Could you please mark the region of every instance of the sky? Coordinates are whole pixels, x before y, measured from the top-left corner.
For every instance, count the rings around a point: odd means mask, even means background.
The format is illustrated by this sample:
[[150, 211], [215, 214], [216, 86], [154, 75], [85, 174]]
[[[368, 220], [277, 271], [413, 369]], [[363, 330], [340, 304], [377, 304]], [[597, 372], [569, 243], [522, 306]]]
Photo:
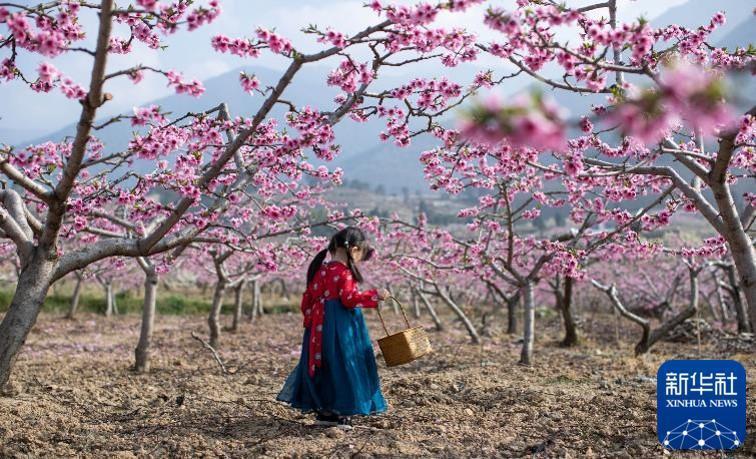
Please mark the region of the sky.
[[[284, 59], [264, 52], [261, 58], [253, 60], [215, 53], [210, 46], [210, 37], [221, 33], [232, 37], [250, 36], [258, 26], [273, 29], [292, 40], [296, 48], [304, 51], [320, 49], [313, 37], [301, 33], [301, 28], [314, 23], [324, 29], [329, 26], [344, 32], [355, 32], [377, 21], [375, 13], [363, 6], [363, 0], [221, 0], [223, 12], [215, 22], [192, 33], [181, 31], [167, 38], [168, 48], [164, 51], [154, 51], [139, 43], [135, 44], [135, 51], [128, 56], [113, 56], [108, 63], [108, 71], [130, 67], [139, 63], [161, 68], [181, 71], [186, 77], [202, 80], [219, 75], [244, 65], [258, 65], [280, 70], [288, 62]], [[66, 99], [59, 91], [44, 95], [36, 94], [18, 82], [0, 83], [0, 130], [27, 130], [31, 137], [55, 130], [76, 120], [80, 109], [77, 102]], [[148, 75], [140, 85], [134, 86], [126, 77], [109, 83], [105, 90], [115, 95], [115, 99], [102, 108], [102, 116], [120, 113], [172, 93], [163, 77]], [[70, 53], [50, 60], [36, 54], [19, 59], [18, 65], [27, 75], [34, 75], [40, 62], [48, 60], [65, 74], [86, 87], [92, 58], [82, 53]], [[466, 27], [485, 39], [496, 35], [481, 24], [485, 7], [492, 4], [512, 9], [515, 0], [489, 1], [462, 14], [443, 13], [437, 24], [449, 27]], [[641, 15], [651, 19], [687, 0], [619, 0], [619, 20], [631, 21]], [[86, 30], [91, 31], [96, 27], [94, 14], [88, 13], [83, 19]], [[473, 65], [482, 68], [489, 68], [493, 62], [486, 56]], [[114, 30], [115, 36], [126, 36], [127, 32], [125, 26], [117, 26]], [[439, 68], [426, 68], [419, 73], [437, 74]], [[580, 6], [591, 2], [579, 0], [568, 4]], [[91, 34], [86, 44], [92, 46], [95, 34]], [[712, 11], [716, 10], [716, 2], [711, 2]], [[393, 3], [415, 3], [415, 1], [399, 1]], [[334, 60], [324, 64], [334, 67]], [[403, 68], [395, 68], [393, 72], [402, 72]], [[0, 58], [4, 58], [4, 50], [0, 50]]]

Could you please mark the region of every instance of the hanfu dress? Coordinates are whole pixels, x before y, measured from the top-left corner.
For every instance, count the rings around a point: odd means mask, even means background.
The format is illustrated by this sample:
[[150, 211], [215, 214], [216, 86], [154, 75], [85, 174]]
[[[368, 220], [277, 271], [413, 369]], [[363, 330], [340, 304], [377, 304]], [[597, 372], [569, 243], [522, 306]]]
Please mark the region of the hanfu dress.
[[343, 416], [375, 414], [386, 411], [387, 406], [381, 391], [373, 347], [363, 316], [362, 308], [376, 308], [378, 304], [377, 292], [373, 290], [360, 292], [349, 268], [341, 262], [331, 261], [322, 265], [303, 295], [301, 306], [305, 328], [299, 362], [286, 380], [277, 398], [304, 412], [312, 411]]

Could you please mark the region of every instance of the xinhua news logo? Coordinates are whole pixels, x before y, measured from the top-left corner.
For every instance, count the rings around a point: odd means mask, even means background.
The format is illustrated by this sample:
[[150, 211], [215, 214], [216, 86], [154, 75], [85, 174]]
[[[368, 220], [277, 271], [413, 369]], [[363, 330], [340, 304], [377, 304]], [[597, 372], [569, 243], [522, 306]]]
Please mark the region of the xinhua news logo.
[[736, 449], [743, 444], [746, 434], [746, 373], [744, 368], [739, 362], [731, 360], [670, 360], [661, 365], [657, 374], [657, 432], [660, 443], [666, 448], [674, 450], [713, 450]]

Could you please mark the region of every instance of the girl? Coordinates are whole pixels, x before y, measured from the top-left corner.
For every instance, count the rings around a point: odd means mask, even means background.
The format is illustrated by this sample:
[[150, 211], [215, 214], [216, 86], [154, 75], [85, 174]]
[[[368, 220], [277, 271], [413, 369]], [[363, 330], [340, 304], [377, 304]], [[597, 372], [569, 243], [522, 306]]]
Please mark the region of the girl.
[[[307, 286], [301, 304], [305, 328], [300, 361], [288, 377], [277, 398], [304, 412], [316, 411], [316, 424], [351, 429], [350, 416], [375, 414], [386, 411], [386, 403], [381, 392], [373, 349], [361, 308], [377, 308], [379, 302], [390, 296], [387, 290], [368, 290], [361, 293], [356, 287], [363, 279], [356, 263], [369, 259], [373, 253], [362, 230], [355, 227], [347, 227], [333, 235], [327, 248], [317, 254], [307, 270]], [[328, 252], [331, 256], [331, 261], [323, 263]]]

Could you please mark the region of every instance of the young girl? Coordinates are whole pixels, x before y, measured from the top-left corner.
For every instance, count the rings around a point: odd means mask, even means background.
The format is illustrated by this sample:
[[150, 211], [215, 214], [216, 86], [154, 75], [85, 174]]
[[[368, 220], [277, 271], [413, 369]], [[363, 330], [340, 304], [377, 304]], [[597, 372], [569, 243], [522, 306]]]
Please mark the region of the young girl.
[[[277, 398], [304, 412], [316, 411], [316, 424], [351, 429], [350, 416], [375, 414], [386, 411], [386, 403], [381, 392], [373, 348], [361, 309], [378, 307], [378, 302], [390, 296], [386, 290], [368, 290], [360, 293], [356, 285], [363, 280], [357, 265], [360, 261], [369, 259], [373, 253], [362, 230], [355, 227], [348, 227], [333, 235], [327, 248], [318, 253], [310, 264], [307, 275], [307, 286], [301, 304], [305, 328], [300, 361], [288, 377]], [[323, 263], [328, 252], [331, 256], [330, 262]]]

